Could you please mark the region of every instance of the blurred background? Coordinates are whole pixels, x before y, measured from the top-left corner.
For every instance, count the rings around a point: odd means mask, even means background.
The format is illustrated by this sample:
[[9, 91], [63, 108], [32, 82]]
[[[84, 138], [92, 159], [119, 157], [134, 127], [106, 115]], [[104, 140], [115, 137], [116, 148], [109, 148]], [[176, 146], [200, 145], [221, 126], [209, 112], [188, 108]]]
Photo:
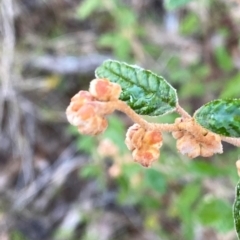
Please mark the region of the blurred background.
[[[238, 180], [235, 164], [240, 155], [240, 150], [228, 144], [224, 144], [224, 153], [210, 158], [199, 158], [191, 160], [179, 154], [175, 147], [175, 141], [170, 134], [164, 134], [164, 143], [159, 161], [150, 168], [144, 168], [133, 162], [130, 152], [126, 148], [124, 142], [126, 129], [133, 124], [125, 115], [117, 113], [109, 117], [109, 127], [105, 133], [97, 137], [82, 136], [66, 122], [65, 111], [71, 97], [81, 89], [88, 89], [89, 82], [94, 78], [94, 70], [105, 60], [110, 58], [138, 65], [151, 70], [164, 77], [177, 89], [180, 104], [191, 114], [204, 103], [217, 98], [240, 98], [240, 3], [236, 0], [185, 0], [189, 3], [181, 7], [173, 6], [178, 1], [148, 0], [1, 0], [0, 33], [0, 174], [0, 240], [191, 240], [237, 240], [233, 227], [232, 206], [234, 199], [235, 186]], [[166, 116], [147, 120], [158, 122], [173, 122], [177, 115], [171, 114]]]

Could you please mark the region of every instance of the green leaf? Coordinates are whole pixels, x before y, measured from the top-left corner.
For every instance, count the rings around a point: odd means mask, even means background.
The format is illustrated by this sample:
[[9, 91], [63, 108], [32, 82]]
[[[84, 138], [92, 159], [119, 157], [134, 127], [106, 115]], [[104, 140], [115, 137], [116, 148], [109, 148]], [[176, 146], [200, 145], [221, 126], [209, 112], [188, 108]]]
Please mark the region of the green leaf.
[[99, 176], [100, 173], [101, 175], [101, 170], [98, 165], [94, 165], [88, 164], [90, 165], [87, 165], [82, 168], [81, 168], [79, 173], [80, 177], [87, 178], [95, 178]]
[[201, 187], [199, 183], [194, 182], [186, 185], [186, 186], [182, 191], [178, 197], [176, 203], [178, 207], [180, 213], [184, 214], [184, 210], [188, 209], [189, 211], [191, 207], [196, 201], [197, 201], [201, 192]]
[[184, 17], [180, 23], [180, 32], [185, 35], [189, 35], [195, 33], [199, 33], [200, 29], [200, 20], [197, 14], [191, 13], [189, 13]]
[[219, 99], [210, 102], [206, 104], [200, 108], [195, 112], [194, 117], [198, 123], [204, 127], [205, 128], [211, 131], [220, 135], [239, 138], [240, 136], [240, 99]]
[[219, 67], [223, 70], [227, 72], [232, 70], [233, 68], [233, 63], [232, 58], [228, 52], [226, 48], [222, 47], [217, 47], [215, 50], [214, 54], [217, 61]]
[[225, 172], [224, 170], [219, 168], [216, 168], [216, 166], [214, 163], [207, 161], [209, 162], [201, 161], [191, 161], [189, 165], [188, 164], [189, 170], [189, 171], [193, 173], [195, 175], [193, 176], [203, 177], [207, 177], [212, 176], [210, 177], [222, 176]]
[[13, 240], [29, 240], [22, 232], [17, 230], [12, 230], [14, 231], [10, 232], [10, 239]]
[[76, 141], [77, 149], [85, 152], [90, 154], [92, 151], [96, 146], [96, 142], [94, 137], [93, 136], [83, 135], [85, 136], [78, 137]]
[[168, 10], [172, 10], [182, 7], [191, 1], [193, 0], [165, 0], [165, 6]]
[[240, 181], [239, 181], [236, 187], [236, 192], [235, 201], [233, 207], [233, 212], [235, 228], [236, 231], [239, 239], [240, 239]]
[[79, 17], [79, 18], [83, 20], [90, 16], [93, 12], [101, 6], [101, 2], [98, 0], [84, 0], [78, 8], [77, 10], [77, 14]]
[[164, 193], [166, 191], [166, 187], [167, 183], [166, 184], [166, 179], [162, 174], [162, 173], [153, 169], [146, 169], [145, 174], [145, 181], [146, 185], [150, 187], [154, 190], [160, 193]]
[[227, 81], [227, 84], [224, 84], [223, 87], [223, 91], [221, 95], [221, 98], [228, 98], [235, 97], [239, 96], [239, 88], [235, 87], [238, 86], [240, 86], [240, 73], [237, 74], [233, 77]]
[[129, 39], [121, 33], [115, 32], [111, 33], [104, 34], [100, 37], [98, 42], [99, 46], [112, 48], [115, 56], [116, 56], [120, 59], [124, 59], [129, 58], [131, 51], [131, 45]]
[[198, 219], [201, 223], [202, 224], [206, 226], [211, 226], [217, 229], [218, 231], [223, 232], [227, 232], [233, 228], [232, 213], [232, 209], [230, 205], [226, 202], [220, 199], [214, 198], [207, 198], [201, 202], [198, 207], [197, 212], [196, 210]]
[[193, 239], [193, 235], [194, 223], [193, 218], [194, 210], [193, 212], [194, 206], [194, 204], [198, 201], [202, 190], [200, 184], [196, 182], [189, 182], [183, 189], [180, 194], [176, 197], [176, 201], [174, 203], [177, 209], [177, 213], [182, 223], [182, 230], [184, 235], [184, 239]]
[[125, 63], [111, 60], [106, 60], [101, 66], [97, 68], [95, 73], [97, 77], [102, 78], [108, 78], [112, 82], [120, 84], [123, 90], [120, 99], [124, 101], [135, 111], [139, 114], [143, 115], [156, 116], [165, 114], [174, 111], [176, 107], [177, 101], [177, 97], [176, 90], [163, 78], [149, 71], [134, 65], [129, 65]]

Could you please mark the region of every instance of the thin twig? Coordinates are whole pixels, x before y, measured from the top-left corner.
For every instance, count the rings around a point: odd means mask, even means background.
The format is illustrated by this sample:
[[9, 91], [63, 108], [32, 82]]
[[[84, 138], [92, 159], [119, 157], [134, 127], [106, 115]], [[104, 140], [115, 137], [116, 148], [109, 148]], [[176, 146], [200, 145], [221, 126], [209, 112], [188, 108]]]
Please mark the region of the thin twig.
[[184, 110], [178, 103], [176, 107], [176, 112], [180, 114], [183, 118], [191, 118], [191, 115]]
[[221, 140], [229, 143], [235, 146], [240, 147], [240, 138], [236, 138], [228, 137], [221, 136]]
[[133, 120], [133, 122], [137, 123], [142, 127], [145, 129], [152, 130], [161, 131], [165, 131], [170, 132], [179, 130], [176, 124], [164, 124], [150, 123], [145, 120], [133, 110], [124, 102], [120, 100], [119, 100], [115, 102], [114, 107], [115, 109], [125, 113], [127, 115]]
[[151, 123], [149, 123], [140, 116], [133, 110], [124, 102], [120, 100], [119, 100], [113, 105], [115, 105], [114, 107], [115, 109], [125, 113], [127, 115], [131, 118], [133, 122], [137, 123], [145, 129], [149, 129], [152, 128]]
[[[27, 106], [21, 101], [20, 101], [17, 89], [13, 84], [14, 80], [14, 74], [15, 46], [15, 37], [14, 14], [14, 10], [13, 6], [14, 0], [2, 0], [0, 7], [0, 19], [1, 17], [0, 25], [2, 36], [1, 34], [0, 63], [0, 86], [1, 84], [0, 93], [0, 124], [2, 127], [0, 130], [0, 140], [7, 136], [9, 142], [9, 146], [4, 148], [0, 145], [0, 149], [6, 151], [7, 154], [11, 154], [13, 158], [20, 158], [22, 162], [23, 179], [24, 183], [31, 182], [33, 174], [32, 167], [32, 161], [33, 151], [30, 143], [29, 136], [30, 118], [23, 116]], [[3, 118], [8, 120], [3, 123]]]
[[1, 5], [1, 10], [2, 26], [1, 26], [3, 34], [2, 43], [1, 70], [0, 68], [1, 74], [1, 78], [2, 92], [3, 96], [7, 96], [11, 90], [11, 72], [13, 64], [14, 58], [15, 37], [14, 24], [13, 2], [12, 0], [2, 0]]

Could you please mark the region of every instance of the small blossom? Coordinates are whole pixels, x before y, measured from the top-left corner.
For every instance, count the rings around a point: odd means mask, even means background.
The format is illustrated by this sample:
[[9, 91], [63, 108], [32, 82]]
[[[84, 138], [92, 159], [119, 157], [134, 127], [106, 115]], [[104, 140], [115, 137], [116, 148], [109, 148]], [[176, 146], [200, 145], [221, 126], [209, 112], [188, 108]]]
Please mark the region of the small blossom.
[[[70, 104], [67, 108], [66, 111], [66, 115], [68, 120], [72, 125], [77, 126], [79, 121], [79, 111], [84, 105], [85, 104], [90, 102], [94, 100], [93, 96], [88, 92], [86, 91], [80, 91], [73, 97], [72, 98]], [[94, 110], [90, 109], [89, 108], [88, 113], [89, 113]]]
[[108, 157], [106, 156], [113, 157], [114, 157], [118, 155], [119, 154], [119, 150], [116, 144], [113, 143], [112, 140], [108, 139], [103, 139], [100, 143], [97, 149], [98, 154], [102, 156], [103, 157]]
[[157, 147], [155, 148], [160, 148], [162, 145], [162, 136], [161, 132], [157, 131], [147, 131], [144, 136], [143, 139], [144, 144], [153, 145]]
[[121, 87], [119, 84], [110, 82], [108, 79], [95, 79], [91, 81], [89, 91], [97, 100], [102, 101], [113, 101], [118, 99], [121, 93]]
[[79, 132], [83, 134], [94, 135], [102, 133], [106, 129], [108, 124], [106, 118], [105, 120], [105, 115], [111, 113], [114, 109], [110, 106], [105, 103], [97, 101], [89, 92], [85, 91], [81, 91], [75, 95], [71, 100], [70, 105], [66, 108], [66, 114], [67, 118], [70, 123], [78, 128]]
[[[192, 119], [186, 119], [185, 121], [181, 118], [177, 118], [174, 122], [180, 125], [178, 125], [180, 129], [181, 130], [172, 132], [173, 137], [178, 140], [177, 141], [177, 147], [178, 151], [184, 155], [186, 155], [190, 158], [194, 158], [200, 156], [205, 157], [209, 157], [216, 153], [222, 153], [223, 151], [220, 136], [217, 135], [213, 133], [209, 132], [204, 129], [199, 125]], [[183, 130], [184, 123], [185, 125], [186, 124], [184, 128], [188, 130]]]
[[155, 161], [159, 158], [160, 154], [160, 150], [154, 147], [150, 147], [148, 148], [142, 148], [133, 150], [132, 154], [134, 161], [135, 161], [141, 164], [142, 166], [147, 167], [151, 166], [154, 161]]
[[172, 134], [173, 138], [178, 139], [182, 138], [184, 134], [184, 132], [182, 131], [176, 131], [172, 132]]
[[181, 138], [177, 142], [177, 148], [183, 155], [187, 155], [190, 158], [194, 158], [200, 155], [200, 146], [197, 142], [192, 135], [188, 134], [187, 134]]
[[116, 178], [120, 176], [122, 172], [122, 169], [120, 165], [115, 163], [115, 164], [112, 165], [108, 170], [109, 175], [113, 178]]
[[141, 128], [139, 124], [134, 124], [127, 130], [125, 143], [128, 149], [131, 151], [136, 148], [140, 148], [142, 145], [142, 140], [145, 133], [145, 130], [142, 128]]
[[72, 103], [73, 102], [77, 102], [81, 104], [82, 106], [85, 102], [89, 101], [93, 101], [94, 99], [94, 97], [87, 91], [82, 90], [80, 91], [71, 98]]
[[222, 153], [223, 151], [222, 145], [221, 143], [221, 139], [219, 135], [213, 134], [209, 132], [205, 137], [206, 139], [206, 143], [201, 143], [201, 151], [200, 155], [204, 157], [209, 157], [216, 153]]
[[152, 163], [158, 159], [160, 155], [160, 151], [159, 150], [162, 145], [162, 136], [160, 132], [158, 131], [150, 130], [146, 130], [143, 128], [138, 124], [135, 124], [129, 128], [126, 135], [126, 138], [125, 142], [129, 150], [131, 150], [134, 161], [138, 162], [142, 165], [146, 167], [149, 167]]
[[108, 125], [108, 123], [106, 119], [97, 115], [93, 118], [91, 118], [86, 121], [78, 126], [78, 130], [81, 134], [88, 135], [96, 135], [101, 133], [105, 131]]

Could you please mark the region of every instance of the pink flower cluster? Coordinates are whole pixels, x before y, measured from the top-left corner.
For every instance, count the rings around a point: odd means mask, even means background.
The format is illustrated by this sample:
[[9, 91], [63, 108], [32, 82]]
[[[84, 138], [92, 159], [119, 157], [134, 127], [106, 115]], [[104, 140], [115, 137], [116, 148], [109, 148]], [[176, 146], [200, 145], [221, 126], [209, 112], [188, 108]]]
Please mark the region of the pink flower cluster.
[[121, 93], [121, 88], [119, 84], [113, 83], [106, 79], [94, 79], [90, 85], [89, 91], [80, 91], [74, 96], [72, 98], [69, 106], [67, 107], [66, 114], [68, 120], [72, 125], [77, 126], [80, 133], [85, 134], [92, 135], [96, 135], [102, 133], [107, 128], [108, 124], [105, 116], [110, 113], [115, 110], [105, 103], [109, 101], [114, 101], [118, 99]]
[[160, 155], [160, 151], [159, 150], [162, 145], [162, 137], [161, 132], [152, 130], [146, 130], [143, 128], [138, 124], [135, 124], [129, 128], [126, 135], [126, 139], [125, 142], [129, 150], [132, 151], [132, 154], [134, 161], [138, 162], [143, 166], [147, 167], [151, 166], [152, 163], [158, 159]]

